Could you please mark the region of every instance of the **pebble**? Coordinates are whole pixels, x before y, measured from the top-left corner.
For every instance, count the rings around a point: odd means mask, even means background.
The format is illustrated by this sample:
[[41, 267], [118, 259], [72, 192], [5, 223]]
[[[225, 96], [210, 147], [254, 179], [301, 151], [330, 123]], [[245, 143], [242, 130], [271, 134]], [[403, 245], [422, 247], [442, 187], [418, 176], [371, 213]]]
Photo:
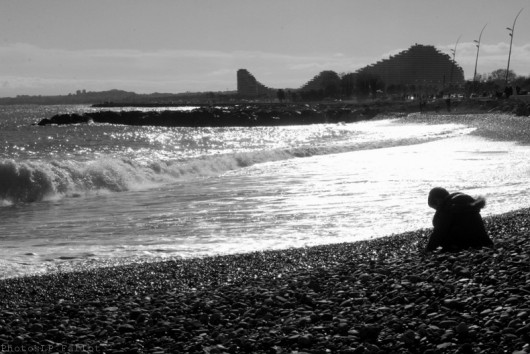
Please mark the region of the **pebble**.
[[0, 280], [0, 342], [19, 346], [30, 341], [45, 345], [64, 345], [83, 344], [107, 353], [323, 353], [380, 353], [397, 352], [436, 353], [448, 352], [475, 353], [492, 352], [493, 344], [498, 352], [511, 353], [528, 349], [530, 337], [528, 294], [520, 289], [530, 290], [529, 266], [523, 253], [530, 248], [526, 230], [530, 229], [530, 209], [524, 209], [485, 219], [485, 224], [497, 248], [462, 252], [450, 255], [438, 253], [423, 254], [417, 250], [426, 243], [427, 229], [369, 241], [235, 255], [109, 267], [74, 273], [57, 273], [40, 276]]

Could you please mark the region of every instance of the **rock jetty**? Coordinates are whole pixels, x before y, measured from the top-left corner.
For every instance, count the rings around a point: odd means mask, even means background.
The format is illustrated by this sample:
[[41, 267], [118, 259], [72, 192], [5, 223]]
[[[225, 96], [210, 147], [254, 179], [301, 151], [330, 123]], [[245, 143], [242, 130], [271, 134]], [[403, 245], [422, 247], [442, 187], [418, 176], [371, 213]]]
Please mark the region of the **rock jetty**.
[[[427, 112], [444, 114], [449, 113], [444, 108], [445, 104], [441, 99], [425, 103], [420, 106], [418, 102], [410, 101], [375, 101], [368, 104], [349, 104], [337, 102], [324, 104], [274, 104], [258, 103], [246, 105], [236, 104], [221, 104], [217, 106], [204, 105], [191, 110], [177, 110], [175, 106], [168, 105], [160, 106], [155, 104], [147, 105], [137, 104], [136, 106], [126, 105], [117, 106], [111, 105], [95, 105], [100, 111], [82, 113], [60, 114], [40, 120], [37, 124], [41, 126], [54, 125], [93, 123], [118, 124], [142, 126], [192, 127], [267, 126], [317, 124], [326, 123], [349, 123], [372, 118], [380, 114], [391, 115], [416, 112], [427, 113]], [[526, 117], [530, 115], [530, 104], [527, 100], [517, 99], [489, 99], [484, 101], [483, 100], [456, 100], [451, 105], [450, 113], [505, 113]], [[118, 107], [125, 108], [144, 108], [141, 110], [126, 110], [116, 111]], [[160, 110], [161, 107], [172, 107], [173, 109]]]
[[429, 229], [361, 242], [235, 255], [128, 265], [117, 267], [12, 279], [0, 281], [0, 343], [3, 351], [36, 352], [45, 347], [47, 352], [120, 353], [308, 353], [316, 354], [401, 353], [529, 353], [530, 347], [530, 208], [485, 219], [486, 228], [496, 244], [495, 248], [449, 254], [420, 252], [429, 234]]
[[61, 114], [41, 120], [37, 125], [57, 125], [87, 123], [91, 122], [98, 123], [117, 124], [141, 126], [193, 127], [262, 126], [295, 125], [326, 123], [353, 122], [374, 117], [379, 111], [367, 107], [349, 106], [339, 107], [317, 106], [243, 106], [234, 105], [219, 107], [201, 107], [188, 111], [183, 110], [115, 111], [100, 111], [81, 114]]

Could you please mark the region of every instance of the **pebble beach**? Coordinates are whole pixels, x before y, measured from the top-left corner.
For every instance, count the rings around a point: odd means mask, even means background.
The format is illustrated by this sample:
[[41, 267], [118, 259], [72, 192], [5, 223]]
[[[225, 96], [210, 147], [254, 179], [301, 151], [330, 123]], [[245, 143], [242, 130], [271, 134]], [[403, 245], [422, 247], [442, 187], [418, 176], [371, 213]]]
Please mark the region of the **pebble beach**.
[[[358, 242], [231, 255], [131, 264], [112, 267], [93, 268], [0, 280], [0, 353], [46, 352], [55, 353], [343, 353], [530, 353], [530, 209], [522, 209], [485, 218], [486, 229], [496, 246], [492, 249], [470, 250], [451, 254], [422, 252], [431, 231], [426, 229]], [[402, 120], [428, 123], [455, 122], [477, 127], [476, 134], [498, 140], [516, 140], [522, 143], [530, 142], [526, 117], [458, 114], [444, 116], [412, 114]]]
[[530, 241], [528, 237], [530, 226], [530, 208], [484, 219], [486, 227], [496, 247], [450, 254], [421, 252], [429, 233], [428, 229], [366, 241], [286, 250], [131, 265], [2, 280], [0, 284], [0, 342], [2, 352], [97, 353], [526, 353], [530, 351]]

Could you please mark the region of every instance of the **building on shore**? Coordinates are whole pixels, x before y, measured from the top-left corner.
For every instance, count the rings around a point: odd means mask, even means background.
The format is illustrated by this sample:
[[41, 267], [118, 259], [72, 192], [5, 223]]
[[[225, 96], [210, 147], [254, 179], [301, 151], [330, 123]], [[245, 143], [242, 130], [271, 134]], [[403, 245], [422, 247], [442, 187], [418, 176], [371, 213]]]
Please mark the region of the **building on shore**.
[[[464, 84], [464, 71], [449, 55], [440, 52], [434, 46], [415, 44], [408, 49], [388, 58], [360, 69], [353, 73], [348, 74], [341, 77], [333, 71], [324, 71], [320, 73], [298, 89], [290, 90], [293, 94], [298, 94], [302, 97], [313, 98], [322, 98], [340, 96], [362, 95], [371, 90], [373, 93], [382, 91], [387, 94], [400, 94], [415, 93], [433, 95], [445, 92], [455, 91]], [[245, 69], [238, 69], [237, 74], [237, 92], [240, 97], [255, 98], [265, 97], [269, 98], [276, 97], [277, 90], [269, 88], [257, 81], [253, 75]]]
[[239, 69], [237, 72], [237, 90], [238, 94], [242, 97], [267, 97], [275, 95], [276, 90], [269, 88], [257, 81], [255, 77], [246, 69]]
[[329, 71], [323, 71], [314, 77], [300, 88], [300, 91], [304, 92], [313, 91], [323, 91], [331, 95], [335, 95], [339, 91], [340, 87], [341, 80], [339, 76], [336, 72], [327, 70]]
[[441, 53], [433, 46], [416, 44], [408, 49], [388, 58], [363, 68], [357, 71], [358, 75], [366, 74], [379, 77], [384, 86], [384, 92], [409, 90], [422, 91], [428, 93], [433, 93], [457, 87], [464, 84], [464, 73], [462, 68], [458, 64], [453, 61], [449, 55]]

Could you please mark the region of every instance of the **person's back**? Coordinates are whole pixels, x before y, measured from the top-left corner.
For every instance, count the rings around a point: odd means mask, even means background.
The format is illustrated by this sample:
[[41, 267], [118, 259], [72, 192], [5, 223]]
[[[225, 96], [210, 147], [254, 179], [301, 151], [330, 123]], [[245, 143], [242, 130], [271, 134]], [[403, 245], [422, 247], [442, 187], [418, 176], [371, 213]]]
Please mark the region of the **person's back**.
[[[432, 251], [441, 246], [443, 251], [457, 251], [470, 248], [492, 247], [493, 243], [487, 234], [479, 211], [485, 206], [485, 199], [480, 197], [475, 199], [468, 195], [461, 193], [454, 193], [450, 194], [440, 187], [436, 192], [434, 188], [429, 196], [429, 205], [437, 210], [433, 218], [433, 224], [434, 228], [425, 251]], [[431, 194], [435, 194], [439, 194], [431, 198]]]

